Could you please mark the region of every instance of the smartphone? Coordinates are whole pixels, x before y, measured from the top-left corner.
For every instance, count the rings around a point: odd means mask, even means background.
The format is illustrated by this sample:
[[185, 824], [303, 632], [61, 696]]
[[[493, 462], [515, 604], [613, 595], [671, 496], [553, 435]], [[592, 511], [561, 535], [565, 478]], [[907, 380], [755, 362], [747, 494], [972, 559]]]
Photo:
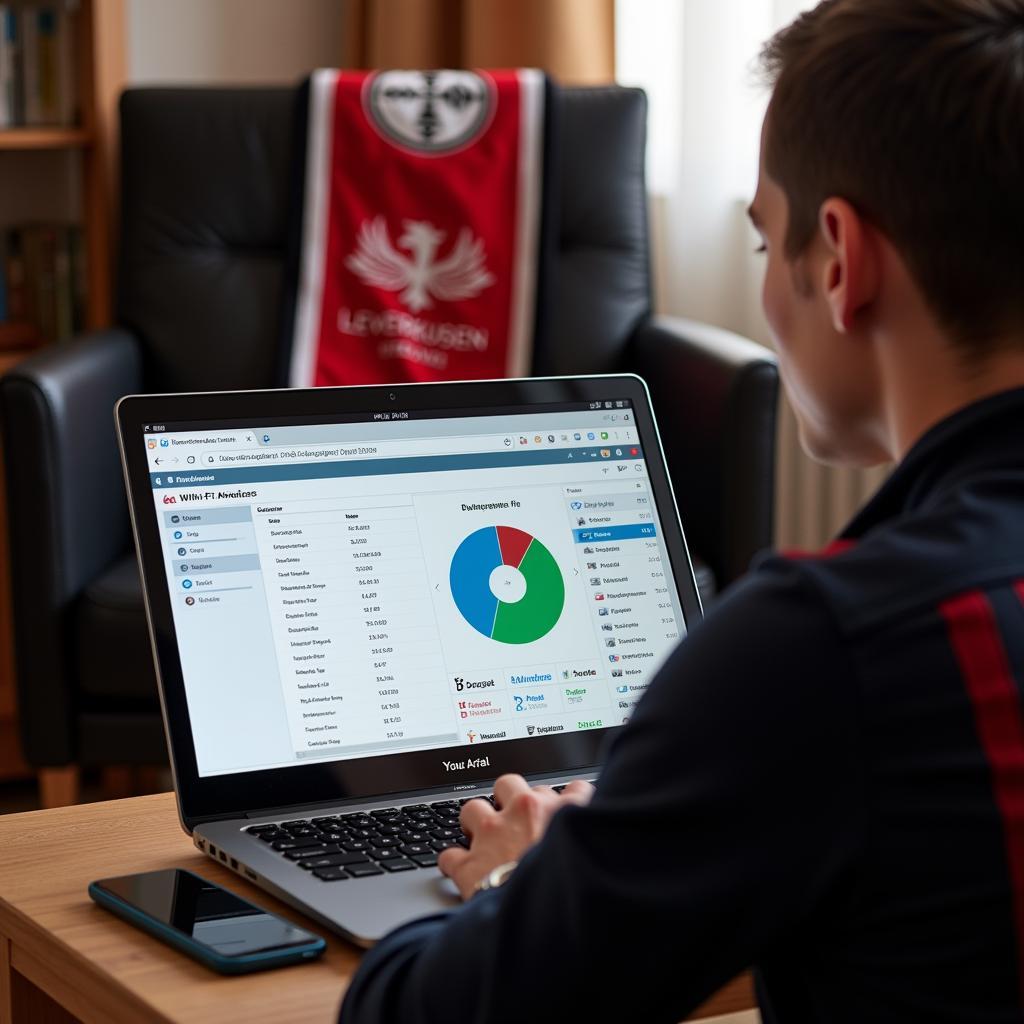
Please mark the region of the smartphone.
[[325, 940], [245, 900], [216, 884], [189, 871], [169, 869], [95, 881], [88, 886], [89, 896], [100, 906], [221, 973], [237, 974], [307, 961], [319, 957], [326, 949]]

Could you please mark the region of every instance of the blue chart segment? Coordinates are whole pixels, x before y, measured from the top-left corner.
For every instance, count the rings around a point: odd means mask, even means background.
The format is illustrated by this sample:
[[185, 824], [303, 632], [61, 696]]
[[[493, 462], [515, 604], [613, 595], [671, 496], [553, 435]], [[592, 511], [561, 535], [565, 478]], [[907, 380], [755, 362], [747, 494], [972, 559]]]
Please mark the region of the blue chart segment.
[[507, 526], [490, 526], [479, 529], [464, 539], [453, 556], [450, 571], [450, 587], [455, 604], [467, 623], [484, 636], [505, 644], [526, 644], [539, 639], [551, 631], [559, 620], [564, 606], [565, 590], [561, 572], [549, 550], [538, 540], [522, 530]]
[[490, 588], [490, 576], [493, 570], [503, 563], [496, 528], [488, 527], [476, 531], [464, 539], [453, 557], [450, 569], [450, 585], [454, 601], [461, 614], [473, 628], [487, 637], [491, 636], [498, 608], [499, 601]]

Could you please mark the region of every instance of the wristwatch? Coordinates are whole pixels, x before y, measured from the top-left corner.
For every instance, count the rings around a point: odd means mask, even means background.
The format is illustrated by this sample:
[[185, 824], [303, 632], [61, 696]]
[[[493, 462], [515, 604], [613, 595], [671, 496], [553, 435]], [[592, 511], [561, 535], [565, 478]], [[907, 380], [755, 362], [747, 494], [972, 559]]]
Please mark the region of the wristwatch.
[[494, 868], [477, 883], [474, 888], [474, 892], [481, 892], [497, 888], [503, 885], [508, 879], [517, 866], [518, 861], [509, 861]]

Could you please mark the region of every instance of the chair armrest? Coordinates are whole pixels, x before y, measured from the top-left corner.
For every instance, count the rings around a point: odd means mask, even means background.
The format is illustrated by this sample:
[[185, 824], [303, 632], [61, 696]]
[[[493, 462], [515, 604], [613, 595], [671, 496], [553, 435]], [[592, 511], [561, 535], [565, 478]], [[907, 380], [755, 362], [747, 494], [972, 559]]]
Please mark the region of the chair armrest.
[[739, 335], [699, 322], [659, 316], [641, 324], [633, 335], [631, 364], [648, 382], [688, 542], [711, 566], [721, 587], [745, 573], [755, 552], [772, 544], [778, 375], [776, 359], [769, 350]]
[[0, 406], [8, 502], [16, 658], [23, 741], [27, 758], [34, 764], [62, 764], [74, 759], [69, 624], [71, 606], [85, 585], [129, 546], [129, 523], [114, 427], [113, 407], [119, 396], [142, 389], [142, 359], [137, 339], [128, 332], [116, 329], [91, 334], [69, 343], [49, 348], [21, 363], [0, 380]]

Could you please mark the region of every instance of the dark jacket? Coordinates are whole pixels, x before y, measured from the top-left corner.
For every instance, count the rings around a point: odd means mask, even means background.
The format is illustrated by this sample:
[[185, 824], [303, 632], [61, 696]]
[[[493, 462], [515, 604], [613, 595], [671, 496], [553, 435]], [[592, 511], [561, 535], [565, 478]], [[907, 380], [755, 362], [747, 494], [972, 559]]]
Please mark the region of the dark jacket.
[[838, 542], [818, 557], [768, 557], [718, 602], [669, 660], [613, 743], [591, 806], [563, 809], [503, 888], [477, 897], [453, 913], [414, 922], [390, 935], [366, 957], [342, 1007], [342, 1024], [559, 1021], [676, 1022], [742, 969], [754, 966], [764, 1018], [779, 1024], [992, 1023], [1021, 1022], [1024, 922], [1024, 389], [975, 403], [927, 432]]

